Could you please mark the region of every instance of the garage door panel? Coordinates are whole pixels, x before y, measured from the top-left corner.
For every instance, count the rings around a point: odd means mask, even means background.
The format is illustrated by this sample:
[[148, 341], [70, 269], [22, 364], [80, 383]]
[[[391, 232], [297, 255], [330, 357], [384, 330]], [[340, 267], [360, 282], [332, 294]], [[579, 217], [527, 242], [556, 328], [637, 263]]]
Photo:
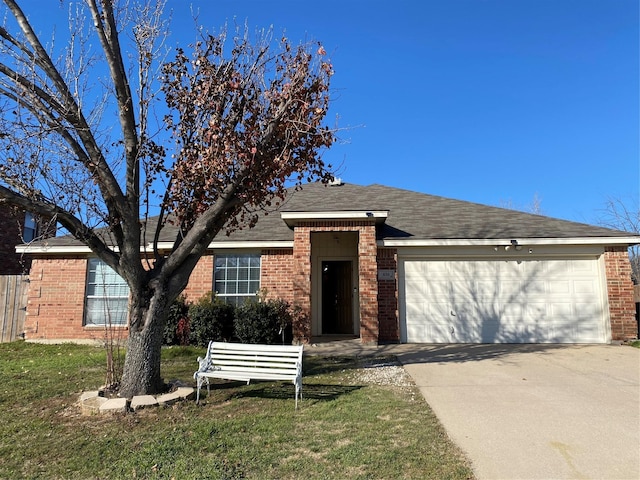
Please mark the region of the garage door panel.
[[404, 339], [409, 342], [442, 343], [454, 342], [467, 343], [523, 342], [532, 343], [542, 342], [587, 343], [606, 341], [605, 319], [599, 269], [597, 259], [538, 259], [511, 261], [490, 261], [486, 260], [468, 261], [420, 260], [407, 259], [402, 262], [405, 274], [400, 299], [404, 307]]
[[593, 282], [585, 280], [577, 280], [573, 282], [573, 292], [576, 294], [583, 294], [596, 295], [596, 286]]
[[436, 323], [427, 325], [423, 323], [424, 324], [413, 324], [407, 325], [407, 335], [411, 338], [429, 338], [433, 339], [431, 343], [452, 343], [452, 339], [449, 330], [446, 325]]
[[474, 282], [474, 289], [469, 292], [472, 296], [476, 297], [480, 300], [484, 300], [491, 301], [499, 295], [500, 285], [493, 280], [489, 279], [477, 280], [479, 281]]
[[524, 293], [527, 295], [545, 294], [547, 291], [547, 285], [544, 281], [540, 280], [534, 280], [530, 281], [523, 282], [522, 288]]

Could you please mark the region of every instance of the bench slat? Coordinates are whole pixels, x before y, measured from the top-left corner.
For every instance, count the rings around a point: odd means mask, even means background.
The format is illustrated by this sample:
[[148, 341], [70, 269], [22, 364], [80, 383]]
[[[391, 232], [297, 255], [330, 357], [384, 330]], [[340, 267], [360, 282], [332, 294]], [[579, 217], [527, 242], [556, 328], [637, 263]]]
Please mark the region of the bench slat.
[[298, 357], [266, 357], [263, 355], [221, 355], [217, 353], [213, 353], [208, 357], [215, 361], [220, 360], [220, 361], [227, 360], [231, 362], [238, 361], [238, 362], [245, 361], [278, 362], [285, 363], [290, 363], [294, 365], [299, 360]]
[[298, 358], [298, 354], [280, 354], [273, 352], [269, 352], [268, 354], [264, 354], [260, 352], [248, 352], [244, 351], [240, 352], [223, 351], [219, 351], [215, 350], [210, 352], [209, 357], [218, 357], [225, 358], [223, 357], [234, 358], [255, 358], [255, 357], [268, 359], [269, 358], [273, 358], [282, 359], [288, 361], [294, 361]]
[[201, 367], [194, 373], [194, 377], [197, 381], [197, 403], [199, 399], [200, 389], [205, 380], [209, 391], [209, 378], [215, 378], [246, 381], [255, 380], [291, 380], [296, 388], [295, 400], [297, 409], [298, 396], [301, 396], [302, 380], [302, 364], [303, 346], [264, 345], [210, 342], [207, 349], [207, 356], [203, 359], [198, 358]]
[[263, 353], [272, 352], [293, 353], [297, 354], [302, 347], [293, 345], [267, 345], [245, 344], [233, 343], [217, 342], [213, 342], [212, 349], [223, 351], [249, 351], [254, 350]]

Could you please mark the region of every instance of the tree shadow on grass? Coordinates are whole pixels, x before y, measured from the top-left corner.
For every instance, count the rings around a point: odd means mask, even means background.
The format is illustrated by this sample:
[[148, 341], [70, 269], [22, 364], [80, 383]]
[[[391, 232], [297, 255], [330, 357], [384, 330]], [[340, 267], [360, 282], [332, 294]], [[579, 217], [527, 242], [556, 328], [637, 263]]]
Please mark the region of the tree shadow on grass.
[[[257, 398], [291, 400], [295, 400], [295, 389], [293, 385], [289, 383], [278, 383], [256, 382], [254, 386], [252, 381], [253, 388], [241, 389], [234, 393], [233, 398]], [[364, 387], [352, 385], [324, 384], [303, 384], [302, 393], [302, 400], [328, 401], [335, 400], [344, 395], [347, 395]]]

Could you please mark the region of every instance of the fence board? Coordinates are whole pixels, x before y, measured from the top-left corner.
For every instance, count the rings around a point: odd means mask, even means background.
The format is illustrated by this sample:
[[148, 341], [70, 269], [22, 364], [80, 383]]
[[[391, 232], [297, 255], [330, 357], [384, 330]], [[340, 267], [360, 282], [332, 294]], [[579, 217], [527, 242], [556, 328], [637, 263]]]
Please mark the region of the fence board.
[[4, 343], [14, 341], [21, 337], [24, 330], [24, 324], [26, 316], [26, 310], [28, 290], [28, 275], [2, 275], [0, 278], [0, 341]]

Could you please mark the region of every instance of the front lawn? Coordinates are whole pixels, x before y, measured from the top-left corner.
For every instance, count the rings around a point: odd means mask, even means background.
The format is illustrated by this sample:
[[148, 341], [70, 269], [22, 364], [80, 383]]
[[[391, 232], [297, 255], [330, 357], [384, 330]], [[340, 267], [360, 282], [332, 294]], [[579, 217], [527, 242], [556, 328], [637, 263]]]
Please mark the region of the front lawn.
[[[0, 478], [74, 478], [279, 479], [373, 478], [396, 479], [473, 479], [467, 460], [450, 441], [415, 386], [372, 381], [369, 374], [374, 370], [351, 358], [304, 357], [303, 402], [294, 411], [293, 385], [277, 383], [222, 383], [212, 386], [212, 394], [199, 405], [187, 401], [170, 408], [151, 409], [114, 417], [80, 416], [76, 402], [81, 391], [96, 389], [104, 380], [105, 350], [93, 347], [73, 345], [41, 345], [16, 342], [0, 346]], [[163, 350], [163, 374], [166, 380], [177, 379], [193, 384], [192, 375], [197, 367], [196, 356], [205, 354], [203, 349], [173, 347]]]

